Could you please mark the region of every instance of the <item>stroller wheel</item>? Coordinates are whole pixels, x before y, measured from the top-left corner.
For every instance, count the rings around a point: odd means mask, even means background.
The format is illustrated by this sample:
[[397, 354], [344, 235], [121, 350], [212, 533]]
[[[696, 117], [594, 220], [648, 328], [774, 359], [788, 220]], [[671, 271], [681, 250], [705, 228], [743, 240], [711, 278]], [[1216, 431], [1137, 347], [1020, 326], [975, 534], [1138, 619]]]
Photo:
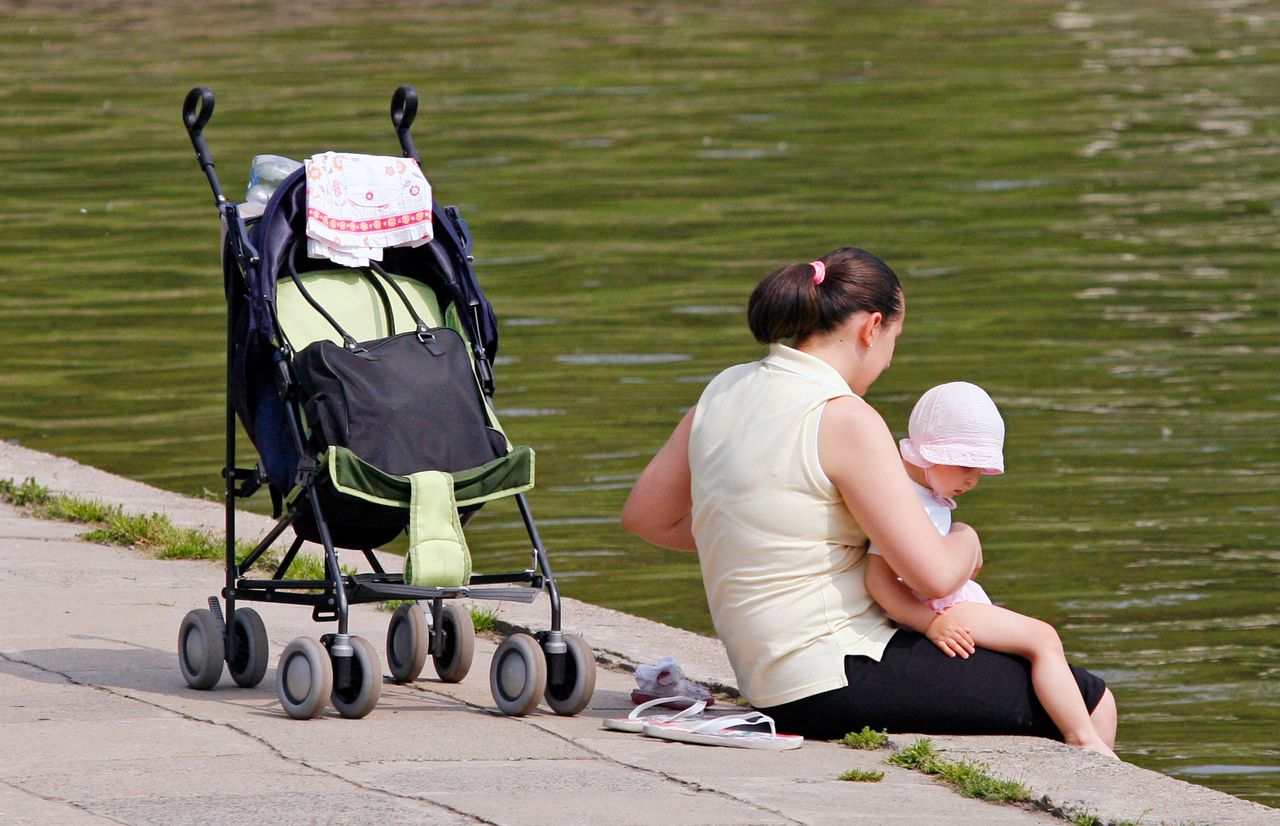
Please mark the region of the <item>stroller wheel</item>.
[[378, 702], [382, 686], [382, 675], [375, 647], [365, 638], [353, 636], [349, 639], [353, 650], [351, 666], [350, 683], [347, 687], [333, 687], [330, 699], [333, 706], [343, 717], [354, 719], [362, 718], [371, 712]]
[[235, 681], [241, 687], [250, 688], [258, 685], [265, 675], [268, 665], [268, 640], [265, 625], [257, 611], [251, 608], [237, 608], [233, 614], [231, 632], [234, 636], [236, 654], [233, 659], [227, 661], [228, 670]]
[[548, 680], [544, 696], [549, 707], [557, 714], [564, 716], [573, 716], [586, 708], [593, 694], [596, 680], [596, 664], [594, 653], [587, 643], [578, 636], [566, 634], [564, 640], [568, 648], [565, 658], [565, 666], [563, 680], [558, 683]]
[[386, 646], [387, 663], [393, 679], [400, 684], [415, 681], [423, 670], [428, 656], [429, 626], [420, 605], [411, 602], [399, 606], [395, 611], [388, 626]]
[[282, 653], [277, 666], [276, 677], [277, 694], [286, 714], [295, 719], [310, 719], [320, 715], [332, 690], [333, 672], [328, 653], [320, 643], [313, 639], [302, 637], [291, 641]]
[[178, 653], [180, 669], [184, 678], [190, 687], [201, 690], [211, 689], [221, 677], [224, 654], [223, 631], [221, 622], [207, 609], [194, 609], [186, 614], [180, 626], [178, 638]]
[[527, 633], [515, 633], [506, 639], [495, 652], [490, 672], [490, 686], [495, 701], [502, 712], [511, 716], [525, 716], [535, 709], [546, 688], [547, 670], [545, 656], [535, 639]]
[[470, 612], [457, 604], [444, 604], [441, 618], [442, 632], [442, 651], [432, 653], [433, 663], [441, 681], [449, 683], [461, 682], [470, 670], [474, 655], [474, 625]]

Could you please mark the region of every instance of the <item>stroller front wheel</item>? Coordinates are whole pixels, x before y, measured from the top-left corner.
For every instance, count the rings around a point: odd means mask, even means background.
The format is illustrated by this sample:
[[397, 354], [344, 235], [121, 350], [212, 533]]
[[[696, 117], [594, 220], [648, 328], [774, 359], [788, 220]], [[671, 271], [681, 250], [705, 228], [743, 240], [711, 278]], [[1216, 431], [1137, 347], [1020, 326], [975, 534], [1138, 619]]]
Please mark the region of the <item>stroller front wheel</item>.
[[303, 636], [290, 642], [282, 653], [277, 666], [276, 681], [278, 697], [286, 713], [294, 719], [312, 719], [321, 713], [332, 692], [333, 671], [328, 652], [318, 641]]
[[545, 656], [537, 642], [530, 634], [516, 632], [506, 639], [495, 652], [490, 671], [490, 686], [495, 701], [502, 712], [510, 716], [525, 716], [534, 710], [546, 689], [547, 671]]
[[200, 690], [210, 690], [221, 677], [224, 656], [222, 623], [207, 609], [194, 609], [186, 614], [180, 626], [178, 638], [178, 652], [180, 669], [184, 678], [190, 687]]

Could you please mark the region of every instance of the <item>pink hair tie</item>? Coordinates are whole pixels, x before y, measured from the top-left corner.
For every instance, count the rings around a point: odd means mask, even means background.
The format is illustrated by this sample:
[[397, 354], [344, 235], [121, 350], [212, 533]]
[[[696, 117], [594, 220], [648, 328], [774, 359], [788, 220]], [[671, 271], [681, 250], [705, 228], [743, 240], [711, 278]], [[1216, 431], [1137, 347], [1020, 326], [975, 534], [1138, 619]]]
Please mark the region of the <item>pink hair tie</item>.
[[820, 285], [825, 280], [826, 272], [825, 263], [821, 260], [817, 260], [810, 262], [810, 264], [814, 271], [813, 280], [814, 285]]

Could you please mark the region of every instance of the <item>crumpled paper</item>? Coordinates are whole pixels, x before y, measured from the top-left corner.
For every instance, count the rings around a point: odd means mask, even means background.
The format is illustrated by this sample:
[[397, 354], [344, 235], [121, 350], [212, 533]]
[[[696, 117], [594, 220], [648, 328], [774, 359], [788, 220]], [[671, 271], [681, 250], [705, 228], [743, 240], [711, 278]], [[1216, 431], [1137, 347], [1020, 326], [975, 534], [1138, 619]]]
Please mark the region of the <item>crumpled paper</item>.
[[638, 665], [635, 670], [637, 691], [656, 697], [686, 697], [696, 700], [706, 700], [712, 697], [709, 689], [686, 678], [674, 657], [669, 655], [653, 665]]

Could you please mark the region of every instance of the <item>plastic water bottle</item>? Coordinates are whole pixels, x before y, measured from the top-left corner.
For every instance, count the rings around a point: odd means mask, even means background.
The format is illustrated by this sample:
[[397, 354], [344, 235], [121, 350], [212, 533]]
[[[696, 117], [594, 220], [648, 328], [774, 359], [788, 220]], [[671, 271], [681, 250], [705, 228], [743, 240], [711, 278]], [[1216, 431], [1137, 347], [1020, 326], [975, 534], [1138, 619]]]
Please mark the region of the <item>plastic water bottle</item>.
[[260, 154], [253, 157], [245, 202], [264, 205], [268, 202], [273, 192], [292, 172], [301, 167], [302, 163], [285, 157], [269, 154]]

